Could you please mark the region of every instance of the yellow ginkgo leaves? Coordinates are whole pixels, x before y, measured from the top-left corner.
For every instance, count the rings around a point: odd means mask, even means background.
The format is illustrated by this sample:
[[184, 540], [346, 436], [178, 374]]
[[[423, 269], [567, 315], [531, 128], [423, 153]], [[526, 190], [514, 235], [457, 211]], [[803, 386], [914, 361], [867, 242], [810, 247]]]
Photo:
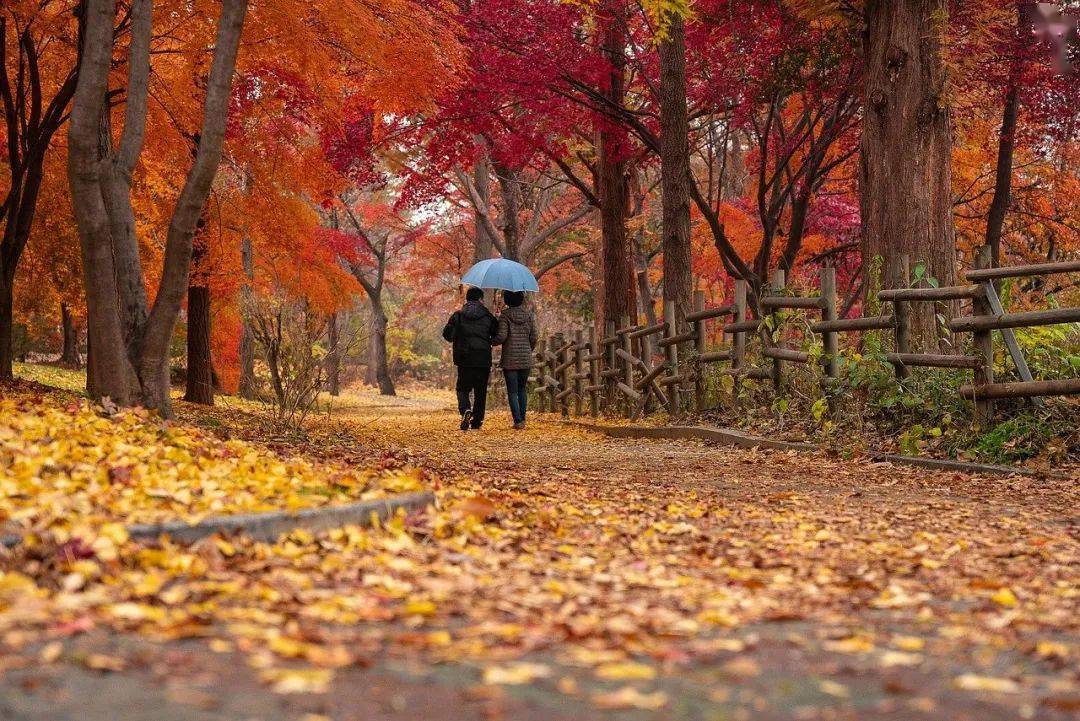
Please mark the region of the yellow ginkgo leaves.
[[330, 468], [299, 457], [283, 458], [263, 448], [238, 440], [224, 440], [195, 428], [165, 422], [138, 409], [107, 416], [86, 401], [14, 391], [0, 398], [0, 534], [53, 533], [59, 541], [94, 536], [91, 549], [100, 560], [111, 561], [127, 539], [124, 524], [177, 520], [194, 521], [209, 515], [291, 509], [371, 498], [390, 493], [418, 490], [423, 484], [418, 474], [405, 469]]

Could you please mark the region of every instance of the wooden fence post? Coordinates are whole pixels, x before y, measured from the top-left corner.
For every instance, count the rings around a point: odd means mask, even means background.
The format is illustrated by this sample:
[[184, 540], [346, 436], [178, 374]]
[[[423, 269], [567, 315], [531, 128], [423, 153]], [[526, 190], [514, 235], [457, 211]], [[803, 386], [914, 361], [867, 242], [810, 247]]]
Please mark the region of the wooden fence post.
[[545, 374], [546, 376], [546, 360], [547, 338], [545, 337], [539, 340], [537, 347], [537, 356], [536, 369], [538, 386], [536, 395], [538, 410], [541, 412], [546, 412], [546, 399], [544, 391], [546, 387]]
[[[679, 413], [680, 405], [679, 395], [680, 391], [678, 376], [679, 371], [678, 354], [678, 343], [668, 343], [664, 346], [667, 366], [670, 380], [668, 384], [668, 409], [670, 415], [675, 416]], [[664, 314], [665, 326], [664, 335], [665, 339], [674, 338], [678, 333], [676, 322], [675, 308], [674, 301], [664, 301]]]
[[[898, 355], [903, 354], [910, 354], [910, 307], [908, 301], [900, 300], [893, 300], [893, 308], [895, 331], [895, 351]], [[901, 277], [905, 288], [910, 282], [910, 257], [906, 254], [901, 257]], [[904, 363], [898, 363], [894, 365], [896, 376], [900, 379], [908, 378], [912, 372]]]
[[554, 334], [548, 341], [548, 363], [551, 369], [551, 380], [548, 394], [549, 412], [555, 413], [558, 409], [558, 374], [555, 370], [555, 366], [558, 365], [558, 356], [554, 353], [563, 342], [563, 338], [562, 334]]
[[[821, 289], [822, 317], [823, 321], [829, 321], [836, 320], [837, 315], [836, 303], [837, 299], [836, 288], [836, 275], [835, 268], [828, 266], [821, 271]], [[838, 378], [839, 374], [838, 343], [838, 333], [834, 331], [827, 331], [822, 334], [823, 350], [824, 357], [822, 361], [827, 377], [833, 379]]]
[[[706, 351], [706, 339], [705, 320], [695, 320], [693, 323], [695, 343], [695, 350], [697, 357], [697, 366], [695, 376], [695, 409], [699, 414], [706, 410], [705, 364], [701, 361]], [[695, 290], [693, 296], [693, 306], [695, 312], [705, 311], [705, 293], [701, 290]]]
[[[973, 330], [973, 343], [976, 357], [980, 358], [980, 365], [974, 370], [975, 402], [975, 419], [978, 426], [985, 428], [992, 424], [994, 409], [994, 400], [978, 396], [979, 386], [988, 386], [994, 382], [993, 359], [993, 330]], [[973, 298], [973, 316], [992, 316], [992, 310], [984, 292]], [[985, 245], [979, 248], [976, 257], [976, 269], [984, 269], [991, 267], [991, 255], [989, 246]]]
[[[604, 376], [606, 380], [605, 385], [605, 408], [610, 412], [613, 407], [617, 393], [615, 392], [617, 380], [615, 376]], [[604, 371], [611, 373], [616, 370], [616, 354], [615, 352], [617, 341], [613, 341], [605, 345], [605, 354], [606, 358]], [[609, 321], [605, 327], [606, 338], [616, 338], [616, 327], [614, 322]]]
[[[771, 294], [777, 296], [782, 295], [785, 285], [785, 273], [783, 269], [777, 269], [774, 273], [771, 286]], [[779, 308], [774, 307], [770, 309], [768, 316], [772, 318], [771, 329], [766, 324], [765, 331], [769, 338], [770, 344], [774, 344], [773, 334], [779, 332]], [[774, 390], [779, 391], [782, 386], [782, 361], [778, 358], [772, 358], [772, 378]]]
[[560, 393], [562, 397], [561, 406], [561, 412], [564, 417], [568, 417], [570, 412], [569, 395], [573, 391], [572, 380], [572, 362], [570, 356], [572, 349], [567, 347], [567, 341], [564, 336], [560, 345], [562, 349], [559, 355], [558, 363], [561, 368], [560, 375], [560, 384], [561, 388]]
[[[746, 335], [745, 331], [738, 331], [732, 335], [732, 369], [736, 371], [733, 377], [732, 399], [733, 403], [737, 401], [741, 384], [741, 373], [745, 367]], [[746, 296], [747, 282], [742, 279], [737, 279], [734, 284], [734, 322], [739, 323], [746, 321], [747, 309]]]
[[585, 348], [583, 331], [579, 329], [575, 332], [575, 340], [574, 355], [575, 363], [574, 367], [575, 411], [575, 415], [580, 416], [584, 413], [583, 407], [584, 399], [584, 356]]
[[[633, 389], [635, 385], [632, 359], [633, 355], [632, 350], [632, 340], [630, 336], [631, 322], [629, 317], [625, 316], [621, 320], [621, 328], [618, 332], [622, 343], [622, 349], [626, 355], [622, 359], [622, 369], [623, 381], [629, 388]], [[632, 418], [636, 416], [635, 405], [631, 399], [627, 397], [626, 414], [628, 418]]]
[[597, 417], [599, 413], [600, 370], [599, 347], [597, 342], [595, 324], [590, 324], [587, 333], [587, 340], [589, 352], [589, 375], [590, 413], [593, 418]]

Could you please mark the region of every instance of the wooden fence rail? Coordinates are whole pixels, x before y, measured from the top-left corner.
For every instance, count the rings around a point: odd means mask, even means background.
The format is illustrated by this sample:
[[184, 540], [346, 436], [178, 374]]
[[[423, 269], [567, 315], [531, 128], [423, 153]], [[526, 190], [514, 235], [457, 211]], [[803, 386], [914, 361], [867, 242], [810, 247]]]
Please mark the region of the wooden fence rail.
[[[665, 303], [662, 323], [634, 324], [626, 317], [617, 325], [609, 324], [601, 338], [593, 327], [540, 340], [532, 381], [539, 410], [579, 415], [622, 412], [631, 420], [660, 407], [673, 416], [693, 408], [697, 413], [708, 409], [706, 368], [715, 364], [727, 364], [718, 372], [733, 377], [736, 395], [744, 379], [768, 380], [779, 393], [784, 387], [784, 363], [807, 363], [819, 357], [824, 383], [835, 383], [840, 376], [839, 334], [872, 330], [892, 331], [895, 351], [885, 354], [899, 378], [907, 378], [911, 367], [972, 370], [973, 382], [959, 388], [960, 396], [975, 402], [977, 421], [984, 425], [992, 421], [995, 398], [1028, 398], [1037, 403], [1042, 396], [1080, 394], [1080, 379], [1033, 380], [1012, 329], [1050, 324], [1080, 322], [1080, 307], [1005, 313], [993, 282], [1001, 279], [1080, 271], [1080, 260], [1005, 268], [990, 268], [988, 248], [977, 254], [976, 267], [964, 275], [971, 284], [942, 287], [906, 287], [879, 291], [877, 301], [892, 307], [869, 317], [838, 318], [835, 269], [828, 267], [821, 269], [819, 296], [795, 296], [786, 291], [784, 272], [779, 270], [750, 318], [745, 281], [737, 279], [731, 304], [707, 308], [703, 291], [694, 292], [692, 311], [679, 320], [673, 303]], [[950, 319], [946, 325], [952, 333], [972, 333], [972, 355], [913, 352], [910, 346], [910, 303], [970, 300], [973, 314]], [[784, 346], [780, 341], [781, 312], [818, 312], [821, 319], [809, 319], [810, 345], [820, 345], [821, 353]], [[1021, 381], [994, 383], [993, 334], [1000, 334]], [[758, 336], [766, 368], [748, 368], [746, 357], [748, 339]], [[723, 340], [719, 348], [708, 348], [710, 326]]]

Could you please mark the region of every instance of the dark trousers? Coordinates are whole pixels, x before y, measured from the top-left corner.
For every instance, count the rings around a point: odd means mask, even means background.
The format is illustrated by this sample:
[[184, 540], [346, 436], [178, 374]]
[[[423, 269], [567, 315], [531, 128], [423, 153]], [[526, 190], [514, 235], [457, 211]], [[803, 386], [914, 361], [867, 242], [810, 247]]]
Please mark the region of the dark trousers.
[[490, 372], [490, 367], [472, 367], [458, 366], [457, 370], [456, 391], [458, 402], [459, 413], [464, 414], [467, 410], [472, 410], [471, 428], [479, 428], [483, 422], [485, 414], [487, 390]]
[[527, 400], [527, 382], [530, 373], [529, 369], [504, 369], [504, 376], [506, 383], [509, 405], [514, 423], [525, 422]]

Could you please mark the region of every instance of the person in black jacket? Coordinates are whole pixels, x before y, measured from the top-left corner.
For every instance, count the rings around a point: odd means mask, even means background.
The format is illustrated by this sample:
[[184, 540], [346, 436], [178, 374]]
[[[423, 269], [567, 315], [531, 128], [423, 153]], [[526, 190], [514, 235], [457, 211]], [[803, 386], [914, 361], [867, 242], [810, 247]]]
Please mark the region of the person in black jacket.
[[483, 291], [478, 288], [469, 288], [463, 308], [453, 313], [443, 330], [443, 338], [453, 344], [453, 361], [457, 369], [456, 389], [459, 411], [462, 417], [460, 430], [479, 429], [484, 422], [487, 390], [492, 362], [492, 344], [498, 329], [498, 321], [483, 304]]

